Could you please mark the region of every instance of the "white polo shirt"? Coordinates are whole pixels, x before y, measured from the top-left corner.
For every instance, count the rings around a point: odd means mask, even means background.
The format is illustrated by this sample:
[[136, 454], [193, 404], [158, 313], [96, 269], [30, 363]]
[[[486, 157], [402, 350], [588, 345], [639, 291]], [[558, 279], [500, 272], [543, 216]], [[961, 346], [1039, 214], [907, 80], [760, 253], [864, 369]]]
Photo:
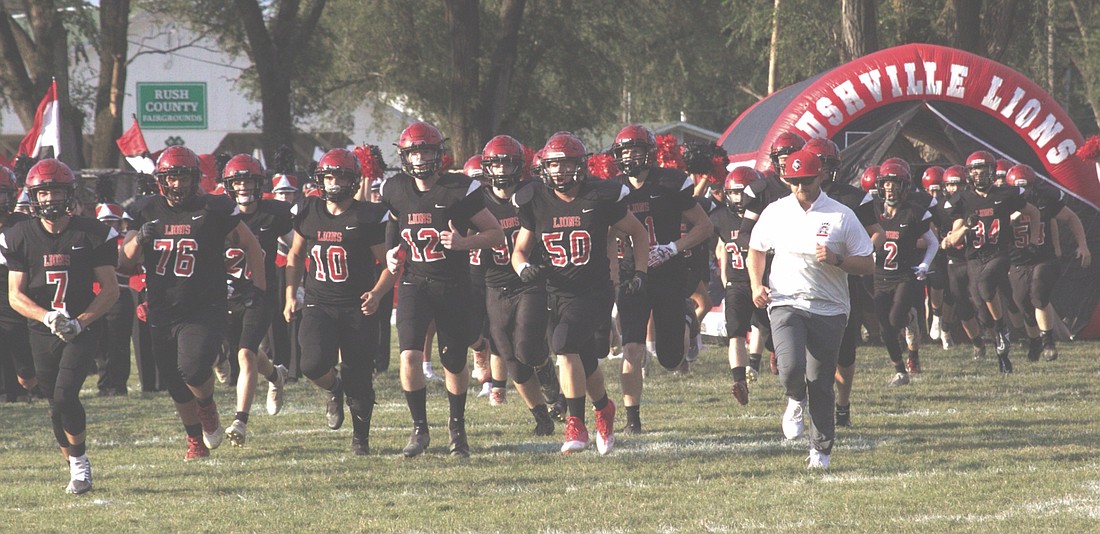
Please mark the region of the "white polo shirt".
[[790, 306], [824, 316], [848, 314], [850, 310], [848, 274], [839, 267], [816, 261], [816, 244], [824, 244], [830, 251], [843, 256], [870, 256], [873, 251], [871, 240], [853, 212], [847, 207], [822, 192], [808, 210], [803, 209], [793, 194], [771, 203], [762, 213], [751, 234], [749, 247], [759, 251], [774, 251], [774, 256], [769, 277], [766, 283], [771, 289], [771, 302], [768, 307]]

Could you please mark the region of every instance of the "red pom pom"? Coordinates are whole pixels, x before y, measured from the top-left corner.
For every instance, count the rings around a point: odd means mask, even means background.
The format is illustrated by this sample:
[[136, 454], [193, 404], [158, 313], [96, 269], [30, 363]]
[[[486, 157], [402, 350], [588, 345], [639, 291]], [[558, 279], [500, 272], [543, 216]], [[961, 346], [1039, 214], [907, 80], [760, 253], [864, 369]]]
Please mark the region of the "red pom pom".
[[600, 153], [589, 157], [587, 162], [589, 174], [604, 180], [608, 179], [619, 174], [619, 170], [613, 157], [607, 153]]
[[444, 153], [441, 158], [441, 169], [445, 171], [451, 168], [454, 164], [454, 157], [449, 153]]
[[677, 143], [676, 138], [670, 134], [656, 136], [658, 148], [657, 153], [657, 160], [658, 166], [665, 168], [673, 168], [683, 170], [687, 167], [683, 160], [681, 148]]
[[708, 182], [715, 184], [719, 184], [723, 182], [725, 177], [728, 173], [726, 169], [728, 162], [728, 158], [725, 156], [718, 156], [711, 159], [712, 166], [712, 170], [710, 174], [708, 174]]
[[524, 146], [524, 168], [521, 177], [521, 181], [534, 178], [532, 171], [533, 162], [535, 155], [535, 151], [529, 147]]
[[357, 146], [352, 150], [360, 162], [362, 175], [369, 183], [382, 177], [384, 173], [384, 165], [378, 156], [381, 152], [377, 147], [370, 145], [364, 145], [362, 146]]
[[1095, 161], [1100, 161], [1100, 137], [1093, 135], [1075, 152], [1077, 156], [1083, 159]]

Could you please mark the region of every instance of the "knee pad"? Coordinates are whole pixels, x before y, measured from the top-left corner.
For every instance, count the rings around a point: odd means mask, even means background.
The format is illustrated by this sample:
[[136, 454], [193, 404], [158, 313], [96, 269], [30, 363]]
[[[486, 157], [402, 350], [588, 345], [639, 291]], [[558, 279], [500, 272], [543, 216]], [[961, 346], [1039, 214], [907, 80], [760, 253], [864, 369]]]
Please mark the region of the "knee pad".
[[325, 365], [321, 358], [307, 358], [300, 361], [302, 375], [311, 380], [316, 380], [328, 373], [332, 368], [331, 366]]
[[506, 362], [509, 374], [512, 378], [515, 384], [524, 384], [532, 378], [534, 374], [534, 369], [530, 366], [514, 359], [513, 359]]
[[375, 404], [376, 398], [372, 388], [370, 391], [356, 396], [347, 395], [347, 402], [349, 410], [351, 413], [362, 420], [369, 421]]
[[445, 369], [454, 374], [459, 374], [467, 367], [466, 346], [457, 347], [445, 346], [440, 353], [440, 359]]

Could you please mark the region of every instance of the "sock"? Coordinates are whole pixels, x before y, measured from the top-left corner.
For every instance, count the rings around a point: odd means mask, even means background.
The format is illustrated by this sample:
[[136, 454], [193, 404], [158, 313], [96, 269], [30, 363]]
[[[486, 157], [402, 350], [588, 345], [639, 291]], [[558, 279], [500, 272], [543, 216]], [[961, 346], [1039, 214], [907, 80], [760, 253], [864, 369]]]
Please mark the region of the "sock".
[[86, 454], [86, 446], [85, 442], [82, 442], [78, 444], [71, 444], [68, 448], [68, 453], [71, 458], [78, 458]]
[[188, 437], [197, 438], [202, 438], [202, 428], [201, 423], [197, 423], [193, 425], [185, 425], [185, 431]]
[[850, 411], [850, 404], [846, 404], [842, 405], [837, 403], [835, 406], [837, 415], [847, 415]]
[[936, 308], [932, 308], [931, 312], [933, 316], [939, 317], [940, 315], [941, 317], [941, 310]]
[[1040, 339], [1042, 340], [1043, 346], [1054, 346], [1055, 342], [1052, 331], [1050, 330], [1040, 330]]
[[907, 371], [904, 362], [899, 360], [899, 361], [894, 362], [894, 365], [896, 372], [905, 374]]
[[599, 400], [594, 401], [593, 405], [594, 405], [595, 410], [599, 411], [605, 409], [609, 402], [609, 398], [605, 392], [605, 395]]
[[449, 414], [452, 421], [459, 419], [459, 420], [464, 419], [466, 404], [467, 394], [464, 392], [458, 395], [448, 392], [449, 408]]
[[267, 375], [266, 379], [271, 383], [274, 383], [278, 381], [278, 371], [273, 365], [273, 370], [271, 374]]
[[538, 420], [548, 416], [548, 410], [546, 404], [539, 404], [534, 407], [528, 410], [532, 413], [536, 420]]
[[655, 353], [656, 352], [655, 347], [655, 342], [650, 341], [646, 341], [646, 350], [651, 353]]
[[213, 396], [204, 399], [196, 397], [196, 402], [198, 406], [204, 408], [208, 407], [214, 403]]
[[566, 403], [568, 410], [569, 416], [580, 418], [582, 424], [585, 420], [585, 397], [583, 396], [578, 398], [566, 398]]
[[500, 380], [494, 379], [490, 382], [492, 382], [492, 386], [491, 387], [495, 389], [504, 389], [506, 386], [506, 380]]
[[340, 391], [342, 386], [342, 380], [337, 376], [334, 382], [328, 389], [329, 392], [335, 394]]
[[426, 388], [422, 388], [417, 390], [404, 392], [414, 426], [418, 428], [427, 428], [426, 405]]
[[759, 371], [761, 360], [761, 354], [749, 354], [749, 367], [751, 367], [755, 370]]
[[432, 364], [430, 361], [426, 361], [422, 363], [422, 369], [425, 375], [430, 374], [434, 374], [432, 366]]
[[981, 337], [977, 337], [972, 340], [973, 346], [978, 348], [982, 348], [985, 346], [985, 342], [983, 338]]
[[917, 350], [909, 351], [909, 357], [912, 361], [916, 362], [919, 361], [919, 349], [915, 349]]
[[735, 381], [740, 380], [746, 380], [746, 367], [733, 367], [731, 371], [732, 376]]
[[235, 413], [235, 419], [243, 423], [247, 424], [249, 417], [249, 412], [239, 411]]
[[1004, 318], [1000, 319], [993, 319], [993, 325], [994, 329], [998, 334], [1004, 330]]
[[626, 406], [627, 421], [628, 425], [640, 426], [640, 406]]

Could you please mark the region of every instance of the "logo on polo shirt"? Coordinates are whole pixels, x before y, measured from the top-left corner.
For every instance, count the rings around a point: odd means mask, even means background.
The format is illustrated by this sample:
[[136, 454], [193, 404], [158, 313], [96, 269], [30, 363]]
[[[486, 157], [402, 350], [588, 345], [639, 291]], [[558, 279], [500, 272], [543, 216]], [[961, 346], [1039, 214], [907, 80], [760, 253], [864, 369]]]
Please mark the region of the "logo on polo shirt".
[[830, 230], [830, 222], [823, 222], [817, 231], [816, 236], [819, 237], [828, 237]]

